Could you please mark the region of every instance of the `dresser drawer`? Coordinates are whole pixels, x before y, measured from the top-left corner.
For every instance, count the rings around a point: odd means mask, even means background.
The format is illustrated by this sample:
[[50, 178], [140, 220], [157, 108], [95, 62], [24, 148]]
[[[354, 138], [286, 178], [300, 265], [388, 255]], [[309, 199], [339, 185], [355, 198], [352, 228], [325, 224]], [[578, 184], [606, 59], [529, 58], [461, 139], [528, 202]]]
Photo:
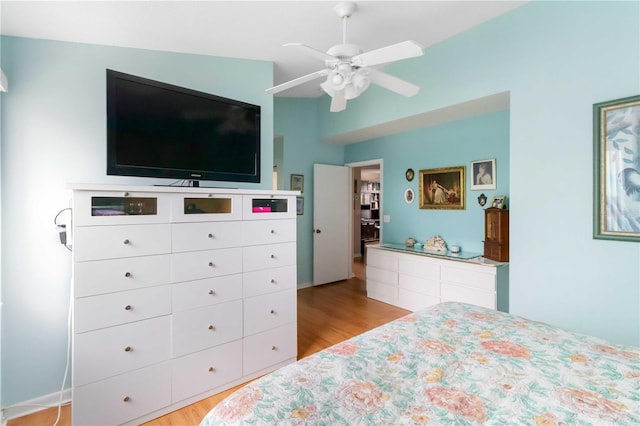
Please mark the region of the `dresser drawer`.
[[372, 247], [368, 247], [366, 257], [367, 255], [367, 266], [371, 266], [375, 267], [379, 269], [383, 269], [393, 271], [398, 271], [398, 258], [397, 254], [391, 252], [378, 249]]
[[143, 367], [169, 359], [170, 353], [170, 323], [169, 316], [151, 319], [74, 335], [74, 342], [75, 349], [73, 379], [75, 387], [100, 380], [115, 375]]
[[237, 247], [241, 245], [242, 222], [203, 222], [201, 223], [185, 223], [172, 225], [172, 246], [173, 252], [181, 252], [201, 250], [207, 250], [232, 247]]
[[296, 261], [296, 242], [278, 244], [243, 247], [243, 271], [254, 271], [263, 269], [281, 267], [291, 265], [295, 265]]
[[391, 286], [398, 287], [398, 275], [397, 271], [395, 271], [384, 269], [380, 269], [376, 267], [367, 265], [366, 270], [366, 277], [367, 281], [372, 280]]
[[222, 194], [210, 193], [206, 194], [198, 193], [190, 194], [174, 194], [172, 199], [171, 216], [173, 222], [196, 222], [229, 221], [242, 220], [242, 195], [236, 194]]
[[166, 194], [143, 192], [115, 191], [75, 191], [73, 198], [74, 205], [73, 214], [73, 221], [75, 226], [94, 226], [136, 224], [165, 223], [169, 222], [170, 208], [170, 196]]
[[169, 314], [171, 313], [171, 289], [169, 285], [163, 285], [149, 288], [85, 297], [76, 299], [74, 309], [74, 333], [80, 333], [101, 328], [137, 321]]
[[472, 304], [485, 307], [491, 309], [496, 309], [496, 293], [494, 292], [484, 291], [477, 289], [459, 285], [455, 285], [450, 283], [443, 283], [441, 289], [441, 298], [443, 302], [452, 301]]
[[74, 228], [73, 254], [75, 262], [93, 260], [132, 257], [171, 253], [171, 232], [169, 224], [152, 224], [150, 225], [95, 226]]
[[74, 267], [74, 291], [76, 297], [81, 297], [142, 288], [166, 284], [170, 283], [170, 255], [164, 255], [150, 256], [82, 262], [75, 262]]
[[262, 370], [291, 358], [296, 358], [297, 354], [297, 327], [295, 323], [291, 323], [274, 329], [245, 338], [243, 348], [243, 374], [247, 375]]
[[424, 293], [416, 292], [401, 288], [399, 289], [398, 304], [401, 308], [406, 309], [412, 311], [416, 311], [429, 306], [435, 305], [440, 303], [440, 297]]
[[398, 304], [398, 286], [393, 286], [375, 281], [376, 280], [367, 279], [367, 296], [369, 297], [389, 304], [396, 305]]
[[194, 309], [173, 314], [172, 319], [173, 340], [172, 345], [174, 357], [184, 355], [242, 338], [242, 301], [238, 300], [221, 304]]
[[296, 241], [296, 219], [281, 219], [279, 220], [248, 221], [242, 222], [242, 245], [254, 245], [278, 243]]
[[243, 278], [242, 274], [234, 274], [225, 276], [185, 282], [172, 285], [172, 307], [174, 313], [200, 307], [213, 305], [230, 301], [237, 300], [242, 298], [243, 284]]
[[248, 297], [281, 291], [287, 289], [295, 289], [297, 285], [296, 265], [277, 268], [273, 268], [250, 272], [243, 273], [243, 296]]
[[268, 294], [244, 299], [244, 335], [246, 336], [254, 334], [292, 322], [296, 322], [297, 317], [296, 300], [296, 290], [287, 290], [282, 292]]
[[399, 288], [402, 290], [408, 290], [413, 292], [431, 295], [436, 297], [440, 297], [440, 281], [436, 280], [428, 279], [416, 276], [401, 274], [399, 274]]
[[167, 406], [171, 404], [171, 366], [169, 361], [165, 362], [84, 386], [78, 386], [73, 389], [72, 419], [73, 425], [82, 426], [109, 425], [121, 424]]
[[176, 253], [172, 254], [171, 260], [172, 272], [172, 282], [176, 282], [189, 281], [225, 275], [230, 275], [242, 272], [242, 248], [229, 248], [194, 252]]
[[266, 195], [243, 195], [243, 220], [262, 220], [285, 219], [287, 218], [296, 219], [296, 196]]
[[404, 255], [399, 257], [399, 273], [435, 281], [440, 281], [440, 264], [432, 259], [422, 257], [413, 255]]
[[441, 279], [442, 283], [448, 282], [461, 285], [472, 288], [494, 292], [496, 291], [496, 275], [495, 268], [491, 268], [473, 265], [460, 264], [455, 266], [443, 265], [441, 269]]
[[242, 374], [242, 340], [237, 340], [232, 342], [172, 360], [172, 399], [174, 403], [241, 378]]

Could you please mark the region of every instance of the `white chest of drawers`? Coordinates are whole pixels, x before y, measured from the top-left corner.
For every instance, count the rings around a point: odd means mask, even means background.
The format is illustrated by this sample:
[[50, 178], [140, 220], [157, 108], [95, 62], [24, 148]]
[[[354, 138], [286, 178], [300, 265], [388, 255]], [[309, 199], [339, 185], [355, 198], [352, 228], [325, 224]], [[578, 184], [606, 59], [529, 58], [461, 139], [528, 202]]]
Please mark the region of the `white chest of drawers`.
[[368, 297], [413, 311], [445, 301], [454, 301], [468, 303], [508, 312], [508, 264], [478, 259], [456, 260], [393, 248], [389, 249], [381, 246], [368, 246], [366, 273]]
[[70, 238], [73, 245], [74, 303], [72, 373], [72, 421], [74, 425], [138, 424], [254, 378], [297, 359], [296, 300], [296, 230], [295, 193], [201, 188], [159, 188], [73, 185], [73, 220]]

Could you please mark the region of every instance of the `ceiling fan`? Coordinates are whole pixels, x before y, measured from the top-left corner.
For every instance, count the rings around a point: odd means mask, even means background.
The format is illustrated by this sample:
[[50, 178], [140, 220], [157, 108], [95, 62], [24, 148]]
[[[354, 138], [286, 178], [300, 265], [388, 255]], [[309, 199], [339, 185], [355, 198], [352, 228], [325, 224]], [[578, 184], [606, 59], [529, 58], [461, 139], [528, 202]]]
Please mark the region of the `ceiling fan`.
[[295, 86], [326, 76], [326, 80], [319, 85], [332, 98], [330, 112], [339, 112], [346, 108], [347, 100], [357, 98], [372, 83], [402, 95], [409, 97], [417, 94], [420, 88], [415, 85], [372, 67], [378, 65], [419, 56], [423, 54], [422, 46], [411, 40], [391, 45], [363, 53], [357, 45], [346, 43], [346, 36], [347, 20], [356, 9], [356, 4], [352, 2], [343, 2], [336, 5], [334, 9], [343, 22], [343, 37], [342, 44], [331, 47], [326, 53], [300, 43], [287, 43], [282, 46], [296, 48], [306, 55], [325, 61], [325, 68], [265, 90], [269, 93], [275, 94]]

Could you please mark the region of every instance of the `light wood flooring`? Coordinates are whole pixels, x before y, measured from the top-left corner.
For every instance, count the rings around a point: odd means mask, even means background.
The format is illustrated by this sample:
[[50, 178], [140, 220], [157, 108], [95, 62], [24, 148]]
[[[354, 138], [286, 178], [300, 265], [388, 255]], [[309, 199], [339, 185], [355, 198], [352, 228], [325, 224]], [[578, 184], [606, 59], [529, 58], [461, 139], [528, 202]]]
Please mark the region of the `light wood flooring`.
[[[402, 309], [367, 298], [363, 265], [361, 260], [355, 260], [354, 267], [355, 278], [320, 286], [298, 290], [298, 359], [303, 358], [332, 345], [409, 313]], [[185, 425], [197, 425], [212, 407], [241, 386], [220, 393], [148, 422], [144, 426]], [[53, 425], [57, 416], [57, 408], [50, 408], [30, 415], [10, 420], [6, 426], [30, 426]], [[70, 426], [70, 404], [62, 407], [59, 426]]]

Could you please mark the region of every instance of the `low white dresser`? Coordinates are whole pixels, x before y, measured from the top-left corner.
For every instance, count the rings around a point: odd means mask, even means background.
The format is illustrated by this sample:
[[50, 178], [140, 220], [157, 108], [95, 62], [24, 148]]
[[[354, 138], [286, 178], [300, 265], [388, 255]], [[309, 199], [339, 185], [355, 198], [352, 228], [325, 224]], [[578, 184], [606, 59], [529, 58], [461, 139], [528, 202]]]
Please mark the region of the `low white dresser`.
[[136, 187], [72, 185], [73, 207], [71, 236], [73, 249], [72, 421], [74, 425], [138, 424], [169, 412], [295, 361], [297, 354], [296, 262], [296, 192], [163, 187]]
[[468, 303], [508, 312], [509, 297], [508, 292], [508, 263], [501, 263], [485, 259], [478, 255], [464, 253], [443, 255], [431, 254], [418, 249], [408, 248], [397, 243], [367, 246], [366, 263], [366, 281], [368, 297], [406, 309], [413, 311], [445, 301], [454, 301]]

